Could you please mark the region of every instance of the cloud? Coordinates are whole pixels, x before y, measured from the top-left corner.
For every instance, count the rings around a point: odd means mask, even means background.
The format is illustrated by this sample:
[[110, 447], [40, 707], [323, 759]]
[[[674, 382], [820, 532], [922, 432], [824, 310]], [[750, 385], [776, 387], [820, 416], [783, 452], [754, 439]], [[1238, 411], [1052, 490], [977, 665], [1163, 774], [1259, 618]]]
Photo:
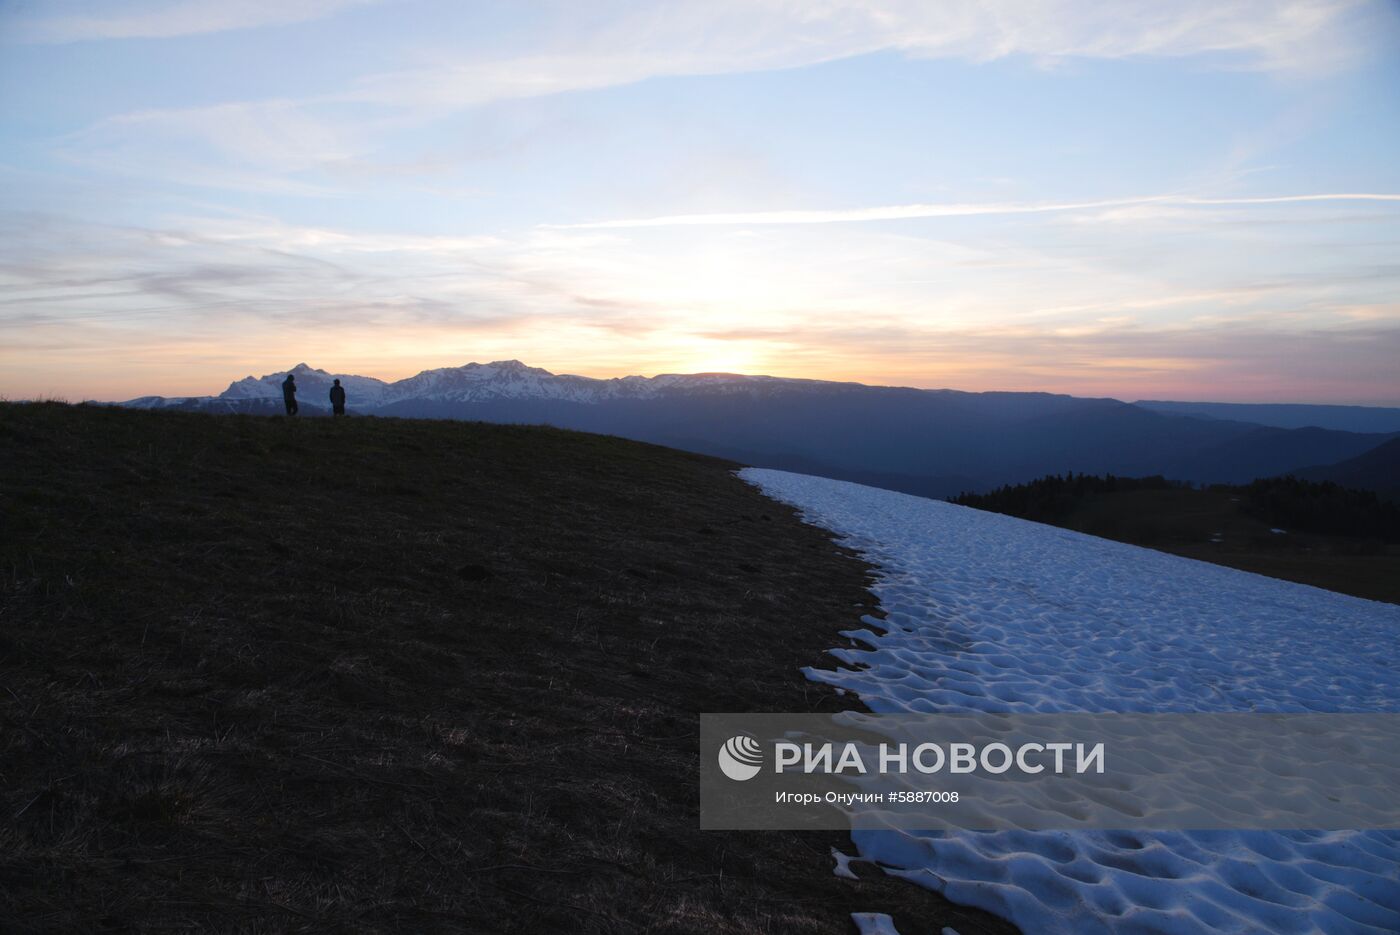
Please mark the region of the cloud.
[[[1340, 197], [1394, 209], [1400, 197], [1383, 193], [1322, 193], [1226, 199], [1165, 196], [1213, 219], [1164, 238], [1157, 225], [1061, 225], [1048, 238], [1042, 225], [957, 225], [956, 236], [908, 225], [787, 223], [750, 231], [708, 224], [630, 230], [533, 228], [492, 235], [437, 235], [289, 222], [248, 213], [201, 216], [192, 209], [145, 226], [102, 224], [34, 214], [0, 214], [0, 370], [22, 364], [56, 369], [70, 368], [72, 383], [34, 383], [25, 391], [14, 374], [0, 379], [0, 393], [51, 391], [108, 398], [211, 389], [202, 370], [214, 356], [240, 354], [237, 370], [264, 371], [289, 362], [265, 358], [269, 350], [389, 376], [486, 357], [518, 357], [553, 368], [600, 375], [717, 369], [970, 388], [1052, 389], [1102, 395], [1180, 396], [1190, 375], [1208, 374], [1216, 386], [1239, 374], [1231, 399], [1267, 393], [1269, 378], [1298, 398], [1382, 400], [1386, 353], [1395, 349], [1393, 210], [1382, 230], [1368, 212], [1348, 225], [1300, 223], [1281, 240], [1272, 229], [1250, 232], [1251, 251], [1241, 252], [1213, 217], [1233, 211], [1253, 215]], [[134, 363], [106, 385], [76, 363], [103, 346], [114, 360], [176, 359], [176, 346], [188, 356], [187, 377], [157, 385]], [[1048, 218], [1070, 202], [957, 205], [978, 211], [1032, 208]], [[1355, 243], [1356, 225], [1365, 225], [1368, 242]]]
[[1363, 0], [1183, 0], [1166, 5], [1152, 0], [1123, 0], [1107, 5], [1074, 0], [955, 0], [934, 4], [921, 0], [812, 0], [803, 4], [784, 0], [675, 0], [621, 5], [622, 13], [601, 18], [590, 5], [550, 9], [558, 22], [538, 36], [567, 36], [565, 40], [542, 38], [501, 54], [466, 57], [452, 47], [441, 50], [430, 65], [368, 76], [344, 92], [343, 99], [438, 112], [512, 99], [619, 86], [659, 77], [718, 75], [797, 68], [880, 52], [895, 52], [913, 58], [951, 58], [983, 62], [1020, 55], [1044, 62], [1077, 58], [1186, 57], [1213, 55], [1232, 67], [1265, 70], [1314, 70], [1344, 64], [1364, 47], [1354, 20], [1371, 5]]
[[[1361, 22], [1374, 7], [1360, 0], [1210, 0], [1082, 2], [1071, 0], [957, 0], [935, 4], [920, 0], [706, 0], [618, 4], [518, 4], [514, 15], [549, 25], [509, 33], [496, 44], [464, 45], [462, 34], [470, 34], [471, 12], [452, 5], [422, 9], [418, 22], [435, 24], [429, 32], [393, 33], [393, 40], [414, 42], [413, 66], [362, 75], [336, 91], [291, 99], [233, 101], [207, 107], [142, 112], [103, 120], [71, 141], [86, 165], [110, 164], [137, 173], [242, 189], [319, 193], [305, 179], [266, 180], [267, 173], [290, 174], [355, 165], [397, 133], [489, 103], [629, 85], [654, 78], [732, 74], [797, 68], [879, 52], [980, 62], [1019, 56], [1048, 64], [1072, 59], [1195, 58], [1233, 68], [1300, 73], [1338, 66], [1357, 56], [1367, 43]], [[79, 38], [179, 35], [298, 21], [329, 15], [362, 0], [184, 0], [180, 3], [142, 4], [121, 12], [15, 21], [13, 33], [67, 41]], [[199, 154], [179, 163], [170, 155], [184, 147]]]
[[269, 311], [350, 302], [444, 310], [443, 323], [488, 309], [529, 317], [566, 311], [600, 328], [649, 315], [664, 327], [682, 328], [699, 319], [714, 333], [762, 322], [764, 328], [816, 327], [825, 320], [916, 321], [926, 330], [1020, 326], [1036, 330], [1092, 327], [1121, 314], [1138, 321], [1198, 321], [1209, 315], [1232, 321], [1258, 311], [1276, 317], [1288, 308], [1307, 310], [1315, 322], [1334, 318], [1327, 308], [1376, 306], [1384, 301], [1400, 276], [1380, 243], [1339, 264], [1327, 238], [1346, 234], [1319, 229], [1317, 244], [1299, 244], [1261, 263], [1221, 262], [1223, 241], [1208, 228], [1165, 249], [1149, 229], [1073, 229], [1049, 240], [1023, 228], [962, 230], [954, 241], [884, 226], [788, 224], [751, 238], [716, 226], [657, 229], [635, 236], [625, 230], [531, 228], [514, 234], [455, 236], [298, 225], [263, 217], [168, 217], [160, 228], [104, 225], [12, 214], [0, 222], [0, 234], [11, 246], [0, 266], [0, 324], [9, 308], [54, 316], [97, 313], [117, 319], [127, 310], [163, 309], [179, 321], [227, 306]]
[[1303, 401], [1398, 405], [1392, 362], [1400, 351], [1400, 328], [1372, 321], [1341, 328], [1301, 327], [1245, 320], [1190, 327], [1115, 322], [1094, 330], [1035, 327], [923, 328], [909, 321], [843, 323], [828, 321], [784, 331], [762, 327], [711, 333], [719, 339], [782, 348], [774, 357], [784, 374], [808, 376], [836, 375], [859, 382], [970, 390], [1047, 391], [1126, 399], [1185, 398], [1291, 402]]
[[[558, 229], [606, 229], [695, 226], [818, 224], [976, 216], [1053, 213], [1088, 210], [1130, 208], [1142, 206], [1248, 206], [1347, 201], [1374, 202], [1400, 202], [1400, 193], [1317, 193], [1279, 196], [1222, 198], [1164, 195], [1077, 202], [1041, 203], [964, 203], [895, 205], [850, 209], [768, 211], [678, 215], [542, 226]], [[1144, 215], [1120, 214], [1113, 218], [1137, 219]]]
[[191, 108], [145, 110], [108, 117], [60, 139], [54, 152], [68, 163], [102, 171], [232, 190], [308, 196], [339, 195], [338, 189], [305, 174], [352, 158], [365, 151], [374, 135], [388, 129], [382, 115], [349, 120], [325, 118], [316, 107], [302, 101], [276, 100], [253, 103], [233, 103]]
[[[323, 18], [353, 7], [366, 5], [379, 0], [149, 0], [135, 3], [89, 2], [46, 3], [43, 16], [32, 18], [19, 17], [12, 25], [11, 34], [22, 41], [41, 43], [62, 43], [91, 40], [122, 39], [162, 39], [268, 26], [285, 25]], [[56, 15], [51, 11], [55, 8], [76, 10]]]
[[[1288, 68], [1334, 60], [1342, 51], [1326, 40], [1348, 14], [1367, 5], [1359, 0], [1179, 0], [1170, 4], [1141, 0], [1099, 4], [1067, 0], [947, 0], [936, 5], [920, 0], [706, 0], [661, 0], [657, 2], [563, 5], [541, 2], [515, 4], [522, 17], [564, 19], [557, 33], [575, 40], [512, 57], [523, 67], [495, 72], [504, 96], [631, 80], [655, 74], [702, 74], [797, 66], [883, 50], [928, 57], [955, 57], [981, 61], [1021, 54], [1047, 61], [1078, 57], [1230, 55], [1247, 67]], [[125, 2], [62, 1], [45, 3], [37, 14], [12, 13], [11, 34], [27, 42], [50, 42], [138, 38], [169, 38], [310, 21], [379, 0], [129, 0]], [[425, 21], [454, 22], [451, 4], [417, 11]]]

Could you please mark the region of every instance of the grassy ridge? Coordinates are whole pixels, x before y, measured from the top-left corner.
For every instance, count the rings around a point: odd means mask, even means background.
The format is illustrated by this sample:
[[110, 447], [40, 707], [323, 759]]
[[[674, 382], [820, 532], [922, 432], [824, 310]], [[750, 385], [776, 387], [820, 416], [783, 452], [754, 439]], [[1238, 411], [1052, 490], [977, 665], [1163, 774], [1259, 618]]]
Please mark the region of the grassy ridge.
[[538, 428], [401, 420], [303, 420], [142, 412], [45, 404], [0, 406], [0, 718], [0, 931], [148, 931], [195, 927], [225, 931], [849, 931], [849, 911], [889, 911], [928, 931], [950, 924], [966, 935], [1009, 928], [867, 868], [859, 882], [832, 877], [828, 848], [850, 844], [839, 834], [708, 834], [697, 831], [697, 712], [831, 710], [844, 704], [800, 675], [869, 606], [864, 567], [821, 532], [732, 477], [729, 463], [610, 438]]

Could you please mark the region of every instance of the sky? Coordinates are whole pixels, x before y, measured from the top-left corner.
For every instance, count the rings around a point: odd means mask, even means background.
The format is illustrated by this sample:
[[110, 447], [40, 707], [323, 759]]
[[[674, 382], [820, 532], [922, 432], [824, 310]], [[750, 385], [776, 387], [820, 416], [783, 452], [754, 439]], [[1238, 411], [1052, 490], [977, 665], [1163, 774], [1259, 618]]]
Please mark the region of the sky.
[[1121, 398], [1400, 404], [1400, 3], [1339, 0], [1065, 2], [1061, 0], [699, 0], [695, 2], [347, 0], [0, 0], [0, 397], [90, 399], [216, 393], [234, 379], [308, 364], [395, 380], [426, 369], [501, 358], [588, 376], [727, 371], [969, 390], [1035, 390]]

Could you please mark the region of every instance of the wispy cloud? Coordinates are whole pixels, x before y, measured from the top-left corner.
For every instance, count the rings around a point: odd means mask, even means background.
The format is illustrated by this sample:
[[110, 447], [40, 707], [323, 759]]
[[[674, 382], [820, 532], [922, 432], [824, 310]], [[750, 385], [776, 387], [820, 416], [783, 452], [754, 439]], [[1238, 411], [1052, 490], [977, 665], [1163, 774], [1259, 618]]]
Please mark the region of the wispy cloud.
[[[490, 356], [525, 356], [542, 365], [600, 375], [675, 370], [733, 369], [967, 388], [1055, 389], [1096, 394], [1178, 395], [1192, 379], [1235, 388], [1234, 399], [1307, 383], [1309, 397], [1381, 401], [1396, 342], [1393, 269], [1365, 282], [1347, 282], [1350, 267], [1262, 280], [1257, 269], [1204, 270], [1115, 228], [1106, 238], [1118, 255], [1088, 255], [1072, 244], [1062, 250], [978, 236], [952, 243], [861, 225], [829, 229], [794, 225], [756, 239], [710, 228], [632, 237], [617, 231], [528, 230], [514, 236], [436, 236], [303, 226], [253, 217], [185, 217], [161, 227], [121, 227], [23, 215], [0, 220], [0, 234], [12, 245], [0, 267], [0, 357], [15, 384], [36, 368], [71, 368], [104, 347], [111, 364], [65, 378], [87, 396], [209, 391], [209, 362], [237, 353], [237, 371], [287, 365], [266, 357], [266, 348], [388, 376]], [[151, 378], [151, 355], [174, 360], [176, 346], [186, 357], [180, 369]], [[1194, 247], [1204, 257], [1219, 250], [1209, 236]]]
[[1216, 55], [1232, 67], [1271, 70], [1311, 69], [1341, 63], [1358, 52], [1358, 43], [1344, 36], [1350, 13], [1367, 5], [1363, 0], [1182, 0], [1168, 5], [1138, 0], [1101, 4], [1059, 0], [962, 0], [933, 4], [918, 0], [832, 0], [796, 4], [783, 0], [676, 0], [621, 6], [618, 14], [601, 20], [587, 5], [568, 12], [554, 34], [570, 38], [532, 42], [507, 54], [465, 60], [445, 49], [433, 65], [369, 76], [345, 93], [349, 99], [424, 108], [454, 108], [496, 101], [630, 84], [651, 78], [729, 74], [804, 67], [878, 52], [894, 52], [915, 58], [951, 58], [982, 62], [1022, 55], [1047, 64], [1063, 60]]
[[[1053, 0], [971, 0], [934, 4], [918, 0], [831, 0], [796, 4], [782, 0], [675, 0], [610, 6], [603, 15], [591, 3], [548, 8], [552, 26], [500, 46], [464, 51], [459, 44], [421, 39], [413, 67], [366, 73], [338, 90], [296, 98], [239, 100], [205, 107], [145, 111], [106, 119], [69, 141], [84, 161], [220, 187], [317, 192], [305, 179], [258, 180], [258, 174], [307, 172], [365, 155], [390, 135], [489, 103], [629, 85], [655, 78], [735, 74], [798, 68], [875, 53], [983, 62], [1019, 56], [1049, 65], [1071, 59], [1202, 58], [1228, 68], [1297, 72], [1339, 66], [1366, 48], [1365, 33], [1356, 23], [1372, 5], [1362, 0], [1182, 0], [1170, 4], [1132, 0], [1106, 4]], [[327, 15], [368, 0], [181, 0], [110, 12], [41, 19], [16, 18], [11, 33], [67, 41], [79, 38], [179, 35], [293, 22]], [[192, 147], [213, 158], [172, 165], [170, 153]]]
[[303, 22], [335, 14], [347, 8], [375, 3], [379, 0], [149, 0], [145, 2], [71, 2], [45, 3], [39, 16], [18, 15], [9, 33], [20, 41], [50, 43], [116, 39], [160, 39]]
[[851, 209], [770, 211], [677, 215], [542, 226], [558, 229], [597, 229], [698, 226], [819, 224], [976, 216], [1052, 213], [1145, 206], [1244, 206], [1290, 204], [1314, 202], [1400, 202], [1400, 193], [1316, 193], [1277, 196], [1220, 198], [1166, 195], [1074, 202], [1044, 203], [965, 203], [893, 205]]
[[[601, 16], [596, 5], [563, 6], [542, 2], [517, 3], [523, 16], [572, 20], [557, 32], [574, 40], [513, 57], [522, 68], [498, 71], [496, 93], [515, 95], [633, 80], [656, 74], [701, 74], [796, 66], [882, 50], [899, 50], [907, 54], [985, 60], [1020, 54], [1044, 60], [1226, 54], [1245, 67], [1293, 68], [1335, 60], [1344, 51], [1328, 41], [1329, 33], [1365, 0], [1179, 0], [1171, 4], [1139, 0], [1094, 4], [1063, 0], [951, 0], [933, 5], [922, 0], [821, 0], [797, 4], [781, 0], [664, 0], [613, 5]], [[12, 36], [31, 42], [173, 37], [306, 22], [377, 0], [53, 0], [33, 10], [10, 10]]]

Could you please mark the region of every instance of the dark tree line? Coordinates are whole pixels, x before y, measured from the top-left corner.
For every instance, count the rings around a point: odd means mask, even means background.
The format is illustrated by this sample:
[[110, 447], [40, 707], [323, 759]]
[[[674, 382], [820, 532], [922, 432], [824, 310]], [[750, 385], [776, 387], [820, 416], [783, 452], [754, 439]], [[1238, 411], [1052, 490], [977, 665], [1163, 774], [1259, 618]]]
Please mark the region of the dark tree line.
[[[1211, 489], [1239, 496], [1241, 511], [1264, 523], [1293, 532], [1335, 535], [1400, 543], [1400, 506], [1380, 498], [1376, 493], [1342, 487], [1330, 481], [1317, 482], [1286, 476], [1256, 480], [1246, 485], [1215, 485]], [[1189, 483], [1170, 481], [1161, 476], [1134, 478], [1069, 473], [1064, 475], [1050, 475], [1022, 484], [1004, 486], [985, 494], [962, 493], [950, 502], [1054, 525], [1069, 516], [1090, 497], [1128, 491], [1191, 488]]]
[[954, 503], [989, 511], [1002, 513], [1040, 522], [1054, 523], [1068, 516], [1087, 498], [1093, 495], [1140, 490], [1162, 490], [1191, 486], [1185, 483], [1170, 481], [1159, 475], [1140, 478], [1117, 477], [1111, 474], [1102, 477], [1081, 473], [1077, 475], [1071, 471], [1064, 475], [1052, 474], [1023, 484], [1002, 486], [986, 494], [964, 493], [949, 499]]
[[1400, 542], [1400, 505], [1382, 499], [1374, 492], [1347, 488], [1330, 481], [1316, 482], [1286, 476], [1276, 478], [1258, 479], [1247, 485], [1229, 488], [1240, 496], [1243, 511], [1261, 521], [1280, 528], [1305, 532], [1377, 539], [1387, 542]]

